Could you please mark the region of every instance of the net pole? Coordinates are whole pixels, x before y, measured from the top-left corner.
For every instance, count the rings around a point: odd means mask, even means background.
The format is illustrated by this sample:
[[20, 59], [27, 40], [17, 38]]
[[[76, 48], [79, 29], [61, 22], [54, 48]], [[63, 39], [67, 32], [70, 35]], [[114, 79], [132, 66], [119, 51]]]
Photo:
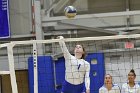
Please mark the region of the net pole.
[[9, 64], [10, 76], [11, 81], [12, 93], [18, 93], [17, 85], [16, 80], [15, 72], [14, 65], [14, 61], [13, 50], [13, 46], [15, 46], [11, 43], [7, 46], [8, 54], [8, 60]]
[[34, 68], [34, 93], [38, 93], [38, 71], [37, 67], [38, 69], [37, 60], [37, 44], [35, 43], [33, 43], [33, 60], [34, 64], [33, 62]]
[[[42, 29], [41, 18], [41, 5], [40, 0], [34, 0], [33, 5], [35, 6], [33, 7], [34, 13], [33, 11], [34, 18], [34, 22], [35, 30], [34, 28], [35, 32], [36, 40], [44, 40], [44, 37]], [[38, 49], [38, 54], [43, 55], [43, 46], [44, 48], [43, 44], [39, 44], [37, 45], [39, 50]]]

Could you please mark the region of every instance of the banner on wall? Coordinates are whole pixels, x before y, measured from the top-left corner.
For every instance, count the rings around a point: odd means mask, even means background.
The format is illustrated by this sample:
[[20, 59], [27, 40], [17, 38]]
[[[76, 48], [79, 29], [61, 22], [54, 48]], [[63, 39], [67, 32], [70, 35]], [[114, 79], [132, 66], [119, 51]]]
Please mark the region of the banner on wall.
[[0, 38], [5, 38], [10, 37], [10, 31], [9, 18], [9, 8], [8, 5], [9, 7], [8, 3], [9, 4], [8, 0], [0, 0]]

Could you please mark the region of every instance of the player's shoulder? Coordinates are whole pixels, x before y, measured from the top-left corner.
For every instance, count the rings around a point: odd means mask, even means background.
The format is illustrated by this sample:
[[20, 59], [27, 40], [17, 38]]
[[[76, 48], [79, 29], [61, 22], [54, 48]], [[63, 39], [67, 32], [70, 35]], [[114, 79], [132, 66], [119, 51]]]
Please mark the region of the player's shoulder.
[[107, 89], [106, 88], [104, 85], [98, 89], [101, 90], [99, 91], [103, 90]]
[[125, 86], [129, 83], [124, 83], [121, 85]]
[[90, 63], [88, 61], [84, 60], [85, 64], [90, 65]]
[[140, 85], [137, 83], [135, 83], [135, 85], [137, 88], [140, 87]]
[[113, 84], [113, 88], [118, 89], [120, 89], [118, 85], [119, 84]]
[[122, 86], [124, 88], [128, 87], [128, 84], [127, 83], [123, 83]]
[[99, 88], [99, 91], [107, 91], [107, 89], [104, 84], [103, 86]]

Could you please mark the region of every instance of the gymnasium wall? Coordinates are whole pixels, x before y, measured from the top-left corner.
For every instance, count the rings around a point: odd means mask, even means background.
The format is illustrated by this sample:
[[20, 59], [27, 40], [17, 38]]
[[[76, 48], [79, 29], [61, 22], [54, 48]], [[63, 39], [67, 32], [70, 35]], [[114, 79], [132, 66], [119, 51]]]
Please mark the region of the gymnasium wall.
[[124, 52], [120, 52], [119, 55], [115, 56], [105, 57], [105, 65], [106, 73], [108, 73], [112, 75], [113, 76], [113, 80], [115, 84], [116, 82], [121, 88], [122, 83], [126, 83], [128, 79], [127, 79], [129, 71], [133, 68], [134, 69], [137, 76], [136, 77], [136, 82], [140, 82], [140, 70], [139, 72], [140, 68], [140, 57], [139, 52], [129, 53]]
[[30, 31], [32, 31], [32, 27], [31, 12], [31, 0], [9, 0], [10, 12], [10, 18], [11, 34], [14, 35], [25, 35], [30, 34]]

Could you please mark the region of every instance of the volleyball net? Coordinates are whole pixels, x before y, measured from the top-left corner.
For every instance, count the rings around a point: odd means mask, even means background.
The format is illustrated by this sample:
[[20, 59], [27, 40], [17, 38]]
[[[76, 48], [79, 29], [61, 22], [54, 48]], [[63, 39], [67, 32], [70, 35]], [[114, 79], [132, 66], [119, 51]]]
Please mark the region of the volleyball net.
[[[60, 48], [59, 41], [59, 39], [52, 39], [48, 40], [42, 40], [20, 41], [15, 41], [8, 43], [0, 44], [0, 59], [1, 89], [2, 93], [61, 93], [62, 84], [65, 79], [65, 61], [63, 57], [63, 54]], [[134, 69], [136, 73], [136, 77], [135, 81], [139, 83], [140, 81], [140, 36], [139, 34], [135, 34], [133, 35], [125, 35], [107, 36], [93, 37], [71, 38], [65, 38], [64, 40], [69, 51], [72, 55], [76, 44], [82, 44], [84, 47], [86, 51], [86, 55], [85, 59], [89, 62], [91, 67], [90, 72], [90, 89], [91, 93], [98, 93], [99, 89], [104, 83], [104, 74], [108, 74], [112, 75], [113, 79], [113, 83], [119, 84], [117, 85], [121, 87], [122, 84], [127, 82], [128, 78], [128, 74], [131, 69]]]

